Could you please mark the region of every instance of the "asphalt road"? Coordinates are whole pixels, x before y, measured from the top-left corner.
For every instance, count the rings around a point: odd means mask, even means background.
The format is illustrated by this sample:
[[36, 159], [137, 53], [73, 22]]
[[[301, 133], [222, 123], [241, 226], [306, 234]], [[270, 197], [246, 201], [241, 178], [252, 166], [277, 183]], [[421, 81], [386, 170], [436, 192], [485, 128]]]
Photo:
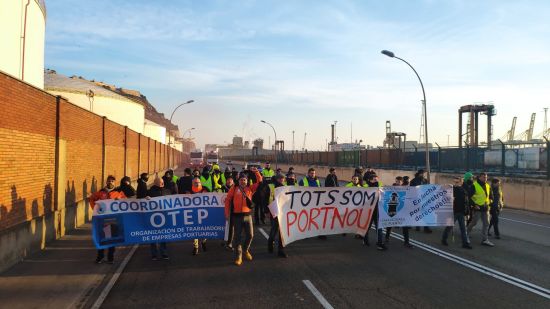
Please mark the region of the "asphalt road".
[[[481, 246], [479, 227], [472, 232], [473, 250], [461, 249], [458, 230], [447, 248], [440, 243], [442, 228], [436, 228], [432, 234], [412, 231], [410, 236], [417, 241], [414, 250], [402, 247], [402, 240], [391, 238], [388, 251], [380, 252], [373, 246], [363, 246], [361, 241], [351, 236], [332, 235], [326, 241], [315, 238], [292, 243], [287, 247], [288, 258], [283, 259], [267, 252], [267, 242], [259, 228], [269, 232], [269, 226], [256, 227], [252, 250], [255, 259], [238, 267], [233, 265], [233, 254], [223, 249], [218, 241], [208, 241], [208, 251], [192, 257], [192, 243], [169, 243], [170, 261], [151, 261], [148, 246], [142, 246], [137, 250], [104, 302], [102, 308], [148, 307], [237, 308], [249, 307], [266, 308], [296, 307], [301, 308], [322, 308], [323, 300], [316, 297], [316, 292], [309, 289], [303, 281], [308, 279], [325, 301], [324, 308], [362, 308], [381, 305], [387, 308], [485, 308], [515, 308], [519, 307], [550, 308], [550, 290], [550, 216], [506, 209], [502, 213], [500, 240], [492, 240], [497, 245], [492, 248]], [[534, 284], [537, 288], [528, 288], [528, 283]], [[544, 296], [536, 294], [533, 290], [541, 292]], [[471, 266], [470, 261], [481, 265]], [[374, 243], [374, 232], [370, 243]]]

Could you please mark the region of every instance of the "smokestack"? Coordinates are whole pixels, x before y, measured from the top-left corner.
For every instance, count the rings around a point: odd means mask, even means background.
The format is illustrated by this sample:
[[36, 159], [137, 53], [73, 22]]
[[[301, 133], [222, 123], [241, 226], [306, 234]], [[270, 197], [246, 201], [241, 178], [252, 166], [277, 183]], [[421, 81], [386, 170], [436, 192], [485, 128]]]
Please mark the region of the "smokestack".
[[335, 125], [333, 124], [331, 124], [331, 144], [335, 144]]

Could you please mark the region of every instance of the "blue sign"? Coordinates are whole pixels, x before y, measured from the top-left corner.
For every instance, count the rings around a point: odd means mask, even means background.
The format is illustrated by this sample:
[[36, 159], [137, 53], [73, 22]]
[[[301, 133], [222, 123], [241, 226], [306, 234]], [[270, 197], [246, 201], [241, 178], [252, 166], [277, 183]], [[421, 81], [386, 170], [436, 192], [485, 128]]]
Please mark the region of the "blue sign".
[[145, 199], [100, 200], [96, 202], [92, 219], [92, 232], [95, 245], [100, 249], [115, 246], [121, 246], [133, 244], [180, 241], [194, 239], [224, 239], [226, 222], [224, 212], [224, 202], [226, 194], [220, 193], [203, 193], [190, 195], [175, 195]]

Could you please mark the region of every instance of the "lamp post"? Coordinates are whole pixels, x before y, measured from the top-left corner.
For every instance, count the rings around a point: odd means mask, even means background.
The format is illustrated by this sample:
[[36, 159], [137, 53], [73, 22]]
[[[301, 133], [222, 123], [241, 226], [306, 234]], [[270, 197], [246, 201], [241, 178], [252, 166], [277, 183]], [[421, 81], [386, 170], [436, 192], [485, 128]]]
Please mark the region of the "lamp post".
[[412, 69], [416, 75], [420, 83], [422, 89], [423, 97], [422, 106], [423, 104], [424, 118], [424, 123], [425, 145], [425, 151], [426, 159], [425, 157], [426, 164], [427, 180], [430, 184], [430, 163], [428, 143], [428, 137], [427, 120], [426, 99], [424, 87], [421, 79], [414, 67], [402, 58], [396, 57], [394, 53], [390, 51], [386, 50], [382, 50], [381, 53], [389, 57], [398, 59], [402, 61], [408, 65]]
[[276, 170], [278, 167], [278, 161], [277, 144], [277, 137], [275, 128], [270, 123], [263, 120], [261, 120], [261, 122], [266, 124], [270, 126], [273, 130], [275, 138], [275, 158]]
[[[190, 100], [177, 106], [172, 113], [170, 119], [170, 125], [172, 125], [172, 119], [177, 109], [184, 105], [189, 104], [194, 102], [194, 100]], [[171, 138], [170, 129], [169, 131], [169, 137], [168, 144], [171, 148]]]
[[194, 127], [192, 128], [188, 128], [190, 129], [185, 130], [182, 136], [185, 137], [185, 135], [188, 131], [189, 133], [191, 138], [191, 131], [195, 129]]

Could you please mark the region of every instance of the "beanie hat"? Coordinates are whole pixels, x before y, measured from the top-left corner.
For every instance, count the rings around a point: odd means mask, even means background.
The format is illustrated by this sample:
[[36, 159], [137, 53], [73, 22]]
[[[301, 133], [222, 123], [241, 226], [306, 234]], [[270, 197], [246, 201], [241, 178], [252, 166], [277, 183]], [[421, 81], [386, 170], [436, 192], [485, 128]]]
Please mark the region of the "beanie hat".
[[469, 180], [473, 177], [473, 174], [470, 172], [466, 172], [464, 175], [464, 180], [465, 182]]

